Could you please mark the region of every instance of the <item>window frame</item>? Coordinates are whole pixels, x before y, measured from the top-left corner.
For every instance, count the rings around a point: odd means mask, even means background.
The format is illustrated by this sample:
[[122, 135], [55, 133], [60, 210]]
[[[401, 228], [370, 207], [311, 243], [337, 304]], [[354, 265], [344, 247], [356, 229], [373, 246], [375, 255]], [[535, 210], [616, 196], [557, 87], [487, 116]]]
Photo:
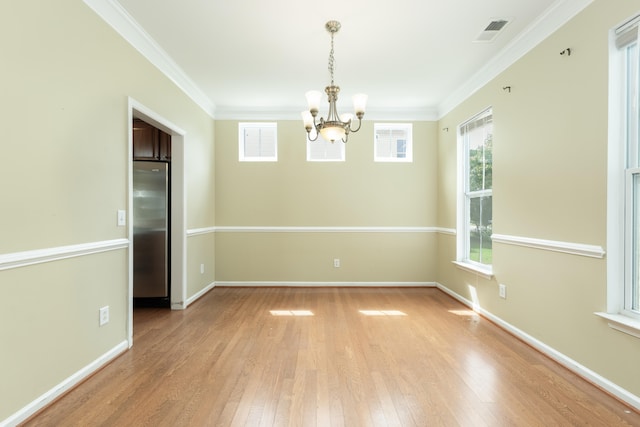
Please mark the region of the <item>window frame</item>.
[[[412, 135], [413, 123], [374, 123], [374, 162], [405, 163], [413, 163], [413, 140]], [[405, 132], [407, 137], [405, 141], [405, 157], [399, 157], [383, 156], [378, 153], [378, 143], [377, 138], [379, 130], [401, 130]], [[397, 149], [394, 153], [398, 153]], [[396, 140], [396, 145], [397, 143], [399, 140]]]
[[[493, 198], [493, 191], [492, 184], [490, 189], [470, 190], [470, 161], [468, 140], [465, 137], [465, 127], [477, 121], [491, 117], [491, 123], [493, 123], [493, 108], [490, 106], [485, 108], [461, 124], [457, 127], [458, 151], [458, 192], [457, 227], [457, 252], [455, 264], [464, 269], [480, 274], [484, 277], [489, 279], [493, 277], [493, 264], [482, 263], [471, 259], [471, 241], [470, 214], [471, 200], [478, 198], [489, 197]], [[493, 224], [493, 214], [490, 222]]]
[[[634, 231], [638, 233], [639, 221], [633, 217], [638, 215], [634, 208], [634, 201], [637, 210], [638, 202], [635, 198], [632, 182], [634, 177], [640, 176], [640, 168], [638, 132], [640, 128], [638, 116], [638, 97], [640, 93], [640, 43], [638, 34], [640, 19], [639, 14], [610, 31], [609, 42], [609, 115], [607, 190], [607, 313], [596, 313], [611, 321], [610, 326], [640, 338], [640, 310], [637, 299], [640, 292], [640, 282], [637, 278], [637, 273], [640, 268], [640, 260], [634, 255], [640, 248], [635, 247], [631, 237]], [[636, 296], [636, 308], [632, 307], [634, 292]], [[630, 104], [629, 100], [635, 98], [635, 104]]]
[[[637, 197], [640, 192], [640, 167], [630, 167], [625, 170], [625, 220], [624, 224], [625, 228], [624, 239], [625, 266], [624, 271], [624, 300], [623, 313], [640, 321], [640, 299], [638, 296], [640, 293], [640, 282], [638, 279], [638, 272], [640, 265], [638, 254], [640, 250], [637, 239], [639, 232], [640, 222], [638, 219], [638, 207], [640, 204]], [[631, 262], [627, 262], [630, 258]]]
[[[240, 162], [278, 162], [278, 147], [277, 124], [276, 122], [238, 122], [238, 156]], [[273, 129], [274, 133], [274, 154], [271, 156], [250, 156], [245, 154], [245, 130], [254, 128], [263, 129]]]

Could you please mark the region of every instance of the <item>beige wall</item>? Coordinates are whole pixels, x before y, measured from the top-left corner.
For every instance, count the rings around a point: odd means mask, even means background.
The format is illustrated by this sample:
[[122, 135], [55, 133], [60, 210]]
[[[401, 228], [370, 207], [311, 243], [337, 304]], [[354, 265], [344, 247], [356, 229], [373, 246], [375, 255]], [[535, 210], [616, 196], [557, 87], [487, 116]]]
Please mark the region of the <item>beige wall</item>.
[[[0, 159], [0, 198], [2, 205], [0, 228], [0, 256], [6, 259], [21, 251], [51, 250], [68, 245], [93, 244], [127, 238], [127, 227], [116, 227], [116, 210], [127, 209], [128, 195], [128, 96], [185, 131], [187, 203], [187, 228], [212, 227], [215, 223], [213, 120], [107, 25], [81, 1], [65, 0], [55, 2], [37, 1], [3, 2], [0, 8], [2, 59], [0, 86], [0, 115], [4, 134]], [[0, 269], [0, 294], [4, 298], [0, 315], [0, 421], [5, 419], [126, 340], [128, 272], [127, 249], [108, 251], [18, 268]], [[197, 251], [197, 268], [187, 267], [188, 297], [214, 280], [213, 235], [205, 235], [195, 245], [191, 236], [187, 244], [190, 258]], [[110, 306], [110, 323], [98, 328], [98, 308]], [[208, 277], [200, 277], [199, 260], [209, 262]]]
[[[455, 227], [456, 135], [451, 130], [471, 116], [488, 106], [494, 106], [494, 233], [506, 235], [599, 246], [606, 249], [607, 116], [608, 100], [608, 31], [639, 10], [639, 2], [596, 0], [592, 5], [442, 119], [439, 127], [449, 127], [451, 132], [439, 134], [439, 171], [438, 222], [441, 227]], [[468, 299], [472, 299], [469, 285], [477, 290], [479, 306], [633, 393], [640, 396], [640, 372], [637, 368], [640, 340], [610, 329], [604, 320], [594, 315], [595, 311], [606, 311], [606, 260], [495, 243], [494, 248], [494, 280], [486, 280], [460, 270], [449, 262], [455, 258], [455, 236], [441, 235], [439, 243], [438, 281]], [[507, 300], [498, 298], [498, 282], [507, 285]], [[558, 54], [566, 48], [571, 48], [572, 56]], [[505, 86], [512, 86], [511, 94], [501, 89]]]
[[[382, 282], [394, 284], [416, 284], [435, 281], [436, 234], [432, 233], [354, 232], [326, 232], [258, 232], [219, 233], [216, 238], [216, 281], [221, 282], [276, 282], [275, 285], [285, 285], [289, 282], [314, 282], [340, 285], [342, 281], [357, 284]], [[333, 268], [334, 257], [340, 259], [341, 268]]]
[[[436, 223], [436, 191], [437, 167], [436, 122], [417, 122], [413, 124], [413, 163], [377, 163], [373, 161], [373, 121], [364, 122], [362, 131], [351, 135], [346, 147], [346, 162], [306, 162], [305, 131], [300, 121], [278, 121], [278, 162], [238, 162], [238, 121], [217, 121], [216, 126], [216, 217], [218, 226], [293, 227], [329, 227], [317, 232], [232, 232], [216, 233], [216, 281], [345, 282], [432, 282], [435, 278], [435, 248], [436, 234], [432, 232], [335, 232], [335, 227], [434, 227]], [[333, 258], [340, 258], [342, 266], [337, 270], [333, 267]]]
[[[216, 272], [215, 269], [215, 246], [216, 240], [214, 232], [189, 236], [188, 240], [187, 255], [187, 275], [188, 279], [187, 284], [187, 299], [192, 298], [207, 287], [214, 284]], [[204, 271], [201, 270], [201, 266]]]
[[300, 121], [278, 121], [278, 162], [238, 162], [238, 121], [216, 121], [216, 217], [218, 226], [434, 226], [436, 221], [436, 204], [436, 122], [417, 122], [413, 124], [414, 158], [413, 163], [377, 163], [373, 161], [373, 121], [363, 122], [361, 131], [351, 135], [346, 147], [346, 162], [306, 162], [305, 131]]

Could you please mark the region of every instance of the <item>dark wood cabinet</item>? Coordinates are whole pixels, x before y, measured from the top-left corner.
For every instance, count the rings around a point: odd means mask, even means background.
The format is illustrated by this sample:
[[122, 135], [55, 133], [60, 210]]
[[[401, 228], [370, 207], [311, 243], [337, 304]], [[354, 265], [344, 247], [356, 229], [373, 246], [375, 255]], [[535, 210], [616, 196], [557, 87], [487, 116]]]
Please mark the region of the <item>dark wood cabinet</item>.
[[133, 119], [133, 156], [134, 160], [151, 160], [170, 161], [171, 157], [171, 136], [165, 132], [139, 119]]

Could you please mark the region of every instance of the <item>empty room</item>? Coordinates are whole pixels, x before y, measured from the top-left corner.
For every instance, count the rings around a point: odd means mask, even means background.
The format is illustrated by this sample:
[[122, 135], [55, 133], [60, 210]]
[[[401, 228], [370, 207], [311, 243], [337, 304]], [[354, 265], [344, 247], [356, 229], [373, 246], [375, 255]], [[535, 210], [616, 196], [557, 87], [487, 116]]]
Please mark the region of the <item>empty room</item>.
[[0, 105], [3, 126], [0, 246], [0, 426], [135, 425], [188, 426], [445, 426], [640, 425], [640, 41], [640, 0], [593, 0], [326, 2], [316, 5], [291, 0], [259, 1], [32, 0], [2, 3]]

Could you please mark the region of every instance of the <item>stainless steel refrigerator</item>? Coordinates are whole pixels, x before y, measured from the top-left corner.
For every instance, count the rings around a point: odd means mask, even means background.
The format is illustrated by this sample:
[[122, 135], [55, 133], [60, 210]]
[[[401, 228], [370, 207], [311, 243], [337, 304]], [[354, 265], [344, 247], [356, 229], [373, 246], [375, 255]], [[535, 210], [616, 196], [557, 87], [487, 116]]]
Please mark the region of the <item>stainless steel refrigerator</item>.
[[169, 277], [169, 211], [169, 163], [153, 161], [133, 161], [133, 297], [137, 303], [153, 302], [168, 305], [170, 288]]

